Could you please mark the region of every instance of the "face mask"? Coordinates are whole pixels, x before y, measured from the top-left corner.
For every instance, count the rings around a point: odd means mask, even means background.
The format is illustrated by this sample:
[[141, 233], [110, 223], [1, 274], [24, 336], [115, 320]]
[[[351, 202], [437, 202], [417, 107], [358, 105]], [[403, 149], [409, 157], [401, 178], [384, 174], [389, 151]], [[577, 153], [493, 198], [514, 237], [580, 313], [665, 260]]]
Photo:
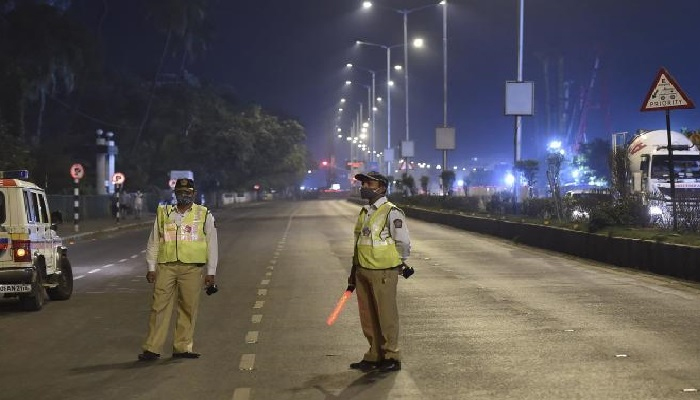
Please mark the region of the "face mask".
[[380, 194], [374, 190], [369, 188], [364, 188], [364, 187], [360, 189], [360, 197], [364, 199], [371, 199]]
[[178, 205], [184, 206], [188, 206], [193, 203], [194, 198], [194, 194], [182, 193], [176, 193], [175, 195], [177, 202]]

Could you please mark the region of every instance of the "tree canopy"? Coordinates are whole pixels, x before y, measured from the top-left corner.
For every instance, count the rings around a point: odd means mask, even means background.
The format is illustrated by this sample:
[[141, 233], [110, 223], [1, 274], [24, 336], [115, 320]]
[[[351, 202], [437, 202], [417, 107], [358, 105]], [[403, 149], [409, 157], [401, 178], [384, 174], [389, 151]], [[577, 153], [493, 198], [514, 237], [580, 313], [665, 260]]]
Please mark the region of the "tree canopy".
[[133, 12], [154, 24], [153, 35], [163, 34], [165, 45], [152, 49], [152, 60], [144, 60], [144, 65], [156, 66], [149, 77], [144, 78], [133, 71], [112, 69], [99, 61], [110, 51], [82, 22], [71, 16], [69, 3], [62, 2], [60, 7], [46, 1], [15, 1], [0, 4], [0, 85], [0, 169], [26, 169], [52, 192], [67, 191], [73, 185], [68, 173], [71, 164], [78, 162], [84, 164], [86, 175], [82, 182], [88, 192], [95, 183], [95, 133], [97, 129], [114, 132], [118, 148], [117, 169], [127, 176], [127, 188], [165, 187], [170, 170], [193, 170], [201, 188], [214, 187], [233, 190], [245, 190], [256, 184], [266, 188], [281, 189], [298, 185], [306, 171], [309, 157], [304, 142], [306, 134], [299, 121], [277, 115], [257, 105], [246, 104], [229, 91], [212, 83], [203, 84], [185, 71], [188, 62], [205, 50], [213, 31], [207, 21], [209, 0], [150, 0], [143, 3], [144, 8]]

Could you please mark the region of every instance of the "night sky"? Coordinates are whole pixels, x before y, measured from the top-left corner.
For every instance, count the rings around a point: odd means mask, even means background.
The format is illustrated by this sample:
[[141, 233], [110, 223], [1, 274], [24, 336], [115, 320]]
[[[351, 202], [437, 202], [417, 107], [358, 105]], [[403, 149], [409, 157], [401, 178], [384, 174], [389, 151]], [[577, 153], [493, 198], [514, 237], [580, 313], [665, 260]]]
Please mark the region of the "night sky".
[[[377, 71], [377, 94], [384, 98], [386, 54], [383, 49], [354, 46], [356, 39], [387, 45], [403, 43], [402, 15], [376, 6], [368, 11], [361, 8], [361, 0], [220, 0], [214, 3], [211, 15], [217, 33], [207, 52], [189, 70], [201, 78], [231, 88], [243, 100], [258, 103], [271, 110], [300, 120], [307, 130], [309, 148], [317, 160], [335, 153], [340, 162], [348, 158], [349, 144], [335, 138], [336, 115], [341, 96], [349, 99], [345, 114], [354, 116], [361, 100], [366, 102], [366, 90], [360, 87], [346, 89], [342, 83], [348, 79], [369, 85], [369, 73], [345, 69], [346, 62]], [[600, 65], [591, 95], [587, 121], [587, 139], [609, 139], [613, 132], [664, 128], [664, 112], [639, 112], [640, 106], [659, 68], [665, 66], [692, 100], [700, 101], [699, 0], [525, 0], [524, 79], [535, 81], [536, 116], [524, 118], [522, 158], [540, 158], [550, 139], [565, 139], [566, 132], [547, 131], [543, 60], [550, 60], [550, 96], [556, 98], [557, 64], [563, 62], [563, 78], [572, 87], [572, 101], [578, 102], [579, 89], [590, 84], [595, 58], [599, 57]], [[449, 165], [462, 165], [471, 157], [509, 162], [513, 160], [513, 117], [504, 116], [504, 81], [516, 79], [518, 0], [449, 0], [448, 15], [448, 123], [457, 129], [457, 149], [449, 154]], [[435, 149], [434, 128], [442, 123], [442, 7], [432, 7], [408, 15], [409, 38], [420, 36], [426, 40], [426, 49], [409, 51], [410, 137], [416, 141], [416, 160], [439, 163], [443, 154]], [[86, 15], [95, 14], [104, 3], [110, 7], [101, 33], [107, 43], [107, 61], [116, 67], [141, 68], [142, 72], [153, 71], [163, 42], [137, 14], [138, 1], [108, 1], [82, 5]], [[395, 73], [391, 77], [397, 84], [392, 92], [392, 146], [405, 137], [403, 75]], [[672, 128], [700, 129], [700, 110], [681, 110], [671, 112]], [[430, 0], [375, 0], [378, 4], [405, 9], [430, 4]], [[377, 117], [377, 151], [386, 147], [385, 108], [380, 108]], [[403, 64], [402, 49], [393, 49], [392, 64]], [[340, 127], [348, 132], [350, 118], [340, 120]]]

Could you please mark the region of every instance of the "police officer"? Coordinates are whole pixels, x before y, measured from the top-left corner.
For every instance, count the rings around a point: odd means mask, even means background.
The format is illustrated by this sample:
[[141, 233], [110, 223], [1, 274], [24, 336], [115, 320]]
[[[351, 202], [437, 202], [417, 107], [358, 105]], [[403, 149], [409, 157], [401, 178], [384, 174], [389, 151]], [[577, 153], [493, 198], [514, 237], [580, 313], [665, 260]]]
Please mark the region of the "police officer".
[[158, 359], [167, 334], [175, 300], [177, 299], [177, 320], [174, 335], [173, 358], [199, 358], [200, 354], [193, 352], [193, 335], [202, 287], [202, 276], [205, 271], [204, 285], [209, 287], [215, 284], [215, 276], [218, 260], [217, 232], [213, 217], [207, 208], [194, 203], [196, 193], [193, 179], [177, 179], [174, 189], [177, 205], [159, 205], [154, 225], [147, 246], [147, 255], [148, 271], [146, 276], [148, 283], [155, 283], [150, 314], [148, 334], [142, 347], [143, 351], [137, 358], [142, 361], [152, 361]]
[[352, 270], [348, 280], [349, 285], [356, 287], [361, 324], [363, 332], [369, 343], [370, 347], [361, 361], [350, 364], [350, 368], [366, 371], [377, 369], [384, 372], [401, 370], [401, 360], [398, 343], [399, 329], [399, 317], [396, 297], [398, 277], [404, 264], [410, 253], [410, 241], [404, 213], [386, 198], [388, 179], [377, 172], [372, 171], [366, 174], [357, 174], [354, 178], [362, 182], [361, 197], [368, 200], [369, 204], [362, 207], [357, 220], [354, 232], [355, 242]]

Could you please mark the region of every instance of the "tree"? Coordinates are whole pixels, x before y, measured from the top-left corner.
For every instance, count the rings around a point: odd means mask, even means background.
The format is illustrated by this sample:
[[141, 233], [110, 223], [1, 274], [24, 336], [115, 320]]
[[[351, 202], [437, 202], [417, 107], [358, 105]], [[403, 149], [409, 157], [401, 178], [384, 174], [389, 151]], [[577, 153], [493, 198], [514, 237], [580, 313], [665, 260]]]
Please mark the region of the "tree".
[[536, 176], [539, 169], [539, 161], [530, 159], [531, 160], [523, 160], [515, 162], [515, 170], [521, 172], [524, 176], [528, 186], [528, 197], [532, 197], [532, 189], [536, 182]]
[[440, 175], [442, 182], [443, 196], [452, 196], [452, 189], [454, 182], [456, 178], [454, 171], [450, 170], [443, 170]]
[[23, 2], [0, 20], [0, 28], [4, 33], [0, 37], [0, 111], [8, 124], [9, 133], [25, 139], [27, 106], [31, 102], [38, 102], [38, 107], [35, 137], [38, 143], [41, 136], [47, 96], [62, 93], [68, 94], [74, 89], [77, 71], [81, 70], [91, 59], [86, 54], [92, 51], [93, 44], [86, 30], [61, 13], [59, 9], [47, 5]]
[[158, 30], [165, 35], [165, 41], [160, 56], [158, 65], [151, 83], [145, 110], [134, 143], [133, 151], [136, 150], [149, 119], [158, 79], [161, 74], [173, 37], [179, 38], [184, 43], [193, 43], [198, 41], [197, 32], [206, 32], [201, 28], [205, 23], [208, 7], [208, 0], [147, 0], [145, 4], [148, 17], [153, 19]]
[[425, 195], [430, 194], [428, 193], [429, 177], [424, 175], [420, 177], [420, 185], [422, 190]]

